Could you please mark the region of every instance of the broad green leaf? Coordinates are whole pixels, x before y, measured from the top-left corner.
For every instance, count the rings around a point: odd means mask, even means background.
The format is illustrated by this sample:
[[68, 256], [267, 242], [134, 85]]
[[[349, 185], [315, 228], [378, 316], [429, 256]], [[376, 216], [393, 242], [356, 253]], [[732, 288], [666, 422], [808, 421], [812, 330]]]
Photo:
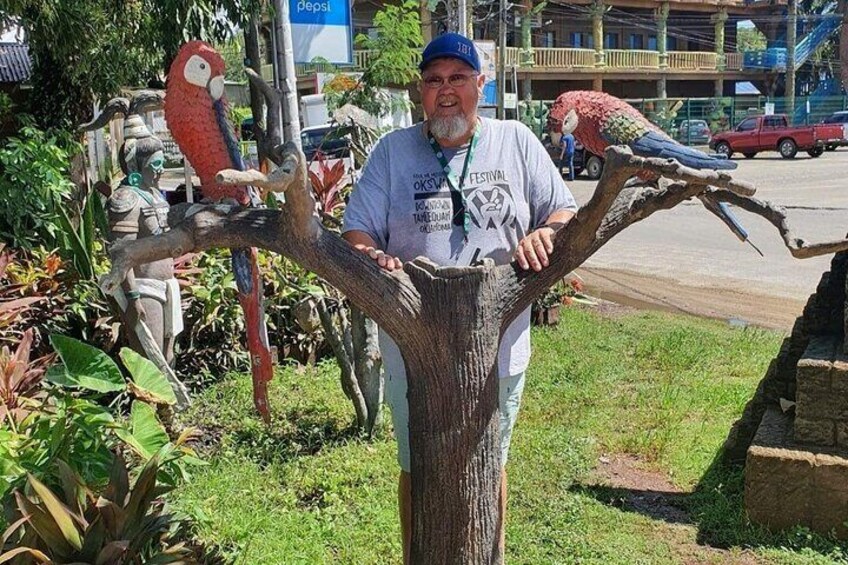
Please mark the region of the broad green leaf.
[[149, 459], [163, 446], [169, 442], [168, 435], [156, 416], [155, 410], [150, 405], [140, 401], [134, 401], [132, 405], [129, 428], [116, 428], [116, 434], [136, 451], [145, 459]]
[[37, 495], [41, 498], [42, 502], [60, 530], [64, 538], [74, 549], [79, 550], [82, 548], [82, 539], [80, 533], [77, 529], [70, 511], [49, 488], [33, 476], [29, 475], [28, 479], [31, 486]]
[[59, 385], [83, 388], [103, 393], [122, 391], [126, 389], [126, 384], [118, 367], [111, 358], [102, 351], [75, 339], [65, 336], [54, 334], [50, 336], [50, 341], [62, 361], [62, 365], [56, 365], [50, 368], [46, 374], [45, 379]]
[[161, 371], [151, 361], [129, 348], [122, 348], [119, 354], [131, 376], [132, 382], [131, 386], [133, 393], [142, 400], [158, 404], [165, 404], [172, 405], [176, 404], [176, 396], [169, 382]]

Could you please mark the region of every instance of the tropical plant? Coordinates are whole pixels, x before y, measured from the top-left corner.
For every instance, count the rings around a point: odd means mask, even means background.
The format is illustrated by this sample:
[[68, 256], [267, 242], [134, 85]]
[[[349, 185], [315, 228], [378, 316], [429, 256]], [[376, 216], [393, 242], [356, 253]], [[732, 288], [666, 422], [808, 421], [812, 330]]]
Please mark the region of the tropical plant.
[[346, 175], [346, 162], [341, 159], [335, 159], [330, 166], [327, 158], [319, 153], [316, 158], [317, 170], [310, 169], [308, 173], [311, 185], [315, 196], [318, 209], [324, 219], [335, 218], [334, 224], [338, 224], [335, 214], [344, 207], [344, 195], [350, 188], [350, 177]]
[[411, 0], [407, 0], [397, 5], [388, 4], [375, 14], [373, 21], [376, 32], [373, 36], [358, 34], [355, 41], [359, 48], [371, 51], [361, 78], [354, 83], [347, 81], [332, 82], [326, 94], [328, 107], [332, 110], [351, 103], [374, 116], [384, 116], [397, 109], [400, 102], [391, 98], [381, 89], [394, 85], [406, 85], [418, 76], [417, 64], [420, 59], [419, 49], [423, 43], [419, 13], [419, 4]]
[[[33, 406], [29, 414], [19, 422], [8, 418], [0, 423], [0, 435], [5, 441], [0, 453], [0, 495], [21, 484], [28, 473], [47, 479], [54, 461], [61, 459], [82, 476], [87, 484], [101, 485], [107, 480], [113, 450], [129, 451], [141, 461], [146, 461], [162, 448], [173, 444], [157, 416], [155, 406], [175, 405], [176, 399], [168, 381], [152, 363], [129, 349], [121, 350], [121, 356], [131, 378], [127, 382], [116, 364], [104, 352], [72, 338], [54, 335], [50, 340], [62, 363], [50, 367], [44, 375], [45, 387], [41, 402]], [[163, 481], [172, 484], [187, 476], [187, 465], [200, 463], [193, 452], [181, 446], [182, 457], [164, 461]], [[116, 407], [121, 405], [120, 398], [134, 398], [129, 417], [125, 419]], [[177, 443], [181, 445], [191, 433], [190, 429]], [[103, 405], [106, 400], [113, 400], [110, 406]]]
[[[88, 192], [79, 212], [72, 210], [70, 215], [64, 206], [60, 207], [59, 223], [62, 228], [61, 253], [73, 266], [82, 279], [95, 280], [96, 270], [96, 255], [98, 251], [102, 250], [101, 243], [110, 231], [100, 195], [97, 191], [92, 189]], [[72, 218], [80, 218], [76, 226]]]
[[576, 272], [572, 272], [549, 288], [548, 291], [537, 298], [533, 305], [534, 309], [541, 310], [562, 305], [568, 306], [577, 303], [591, 306], [596, 304], [594, 300], [583, 292], [584, 288], [584, 284], [582, 279]]
[[28, 475], [26, 492], [15, 491], [17, 516], [3, 538], [12, 540], [15, 548], [0, 556], [0, 562], [10, 561], [22, 565], [48, 562], [57, 564], [88, 563], [107, 565], [140, 564], [194, 563], [186, 546], [172, 539], [173, 518], [158, 498], [169, 490], [170, 486], [157, 483], [157, 476], [163, 461], [179, 453], [170, 444], [156, 452], [145, 464], [131, 488], [127, 462], [119, 455], [114, 457], [108, 483], [97, 497], [98, 486], [90, 486], [67, 464], [59, 459], [56, 463], [60, 489], [53, 490], [32, 475]]
[[[118, 339], [118, 322], [94, 279], [81, 277], [70, 260], [63, 260], [58, 251], [38, 247], [28, 251], [18, 250], [13, 253], [0, 251], [0, 345], [14, 347], [28, 328], [34, 331], [34, 355], [42, 355], [50, 351], [46, 336], [53, 333], [73, 336], [111, 351]], [[99, 245], [95, 247], [94, 273], [99, 273], [103, 267], [102, 249]]]
[[41, 130], [31, 125], [25, 125], [16, 136], [9, 138], [0, 149], [0, 199], [4, 204], [0, 209], [0, 238], [12, 247], [28, 250], [38, 245], [54, 248], [59, 245], [62, 235], [61, 213], [64, 203], [72, 194], [73, 186], [69, 179], [70, 150], [79, 148], [52, 134]]
[[0, 422], [10, 418], [16, 422], [20, 422], [32, 409], [37, 402], [35, 395], [39, 393], [37, 388], [52, 356], [46, 356], [30, 361], [30, 356], [33, 339], [33, 333], [31, 329], [24, 332], [23, 337], [14, 353], [10, 352], [8, 346], [0, 347]]

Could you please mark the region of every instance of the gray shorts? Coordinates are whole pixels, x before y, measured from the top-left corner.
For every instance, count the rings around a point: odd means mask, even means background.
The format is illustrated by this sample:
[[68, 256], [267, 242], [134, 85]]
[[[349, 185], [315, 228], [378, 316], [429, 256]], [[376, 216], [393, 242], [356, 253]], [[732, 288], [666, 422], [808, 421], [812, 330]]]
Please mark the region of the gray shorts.
[[[386, 400], [391, 409], [394, 431], [398, 446], [397, 459], [402, 470], [409, 473], [411, 469], [408, 422], [409, 414], [407, 398], [407, 381], [386, 375]], [[501, 457], [502, 466], [506, 466], [512, 432], [517, 418], [525, 382], [525, 372], [516, 375], [499, 379], [500, 437]]]

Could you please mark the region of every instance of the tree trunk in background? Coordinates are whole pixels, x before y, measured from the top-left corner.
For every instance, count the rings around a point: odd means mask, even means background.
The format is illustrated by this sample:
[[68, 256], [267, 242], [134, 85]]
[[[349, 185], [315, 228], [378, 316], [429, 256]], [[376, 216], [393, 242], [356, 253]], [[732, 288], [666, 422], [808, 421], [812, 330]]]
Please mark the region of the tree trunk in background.
[[[269, 157], [265, 148], [265, 144], [259, 142], [267, 130], [264, 96], [257, 85], [249, 80], [250, 103], [253, 120], [253, 129], [254, 137], [257, 141], [257, 150], [259, 163], [263, 165]], [[245, 53], [248, 60], [248, 68], [252, 69], [257, 75], [262, 76], [262, 63], [260, 51], [260, 42], [257, 18], [252, 18], [244, 30], [245, 44]]]
[[365, 425], [365, 432], [371, 437], [380, 423], [382, 415], [382, 403], [384, 394], [384, 383], [381, 372], [382, 360], [378, 339], [378, 329], [376, 323], [365, 315], [357, 306], [351, 305], [350, 316], [355, 377], [363, 396], [367, 410], [367, 417]]

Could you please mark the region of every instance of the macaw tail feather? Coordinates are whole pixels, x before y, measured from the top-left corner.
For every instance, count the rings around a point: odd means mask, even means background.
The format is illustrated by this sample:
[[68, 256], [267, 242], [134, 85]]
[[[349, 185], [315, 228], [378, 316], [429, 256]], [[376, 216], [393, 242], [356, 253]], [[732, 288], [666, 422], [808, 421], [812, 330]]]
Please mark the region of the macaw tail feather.
[[737, 163], [721, 156], [707, 154], [699, 150], [682, 145], [668, 137], [657, 132], [650, 131], [629, 144], [635, 155], [647, 157], [672, 158], [685, 166], [697, 169], [724, 170], [733, 170], [737, 168]]
[[266, 423], [270, 424], [270, 411], [267, 398], [267, 384], [273, 377], [273, 358], [268, 339], [263, 303], [264, 293], [257, 262], [257, 253], [255, 248], [243, 249], [232, 250], [232, 260], [237, 286], [239, 291], [238, 298], [244, 313], [248, 348], [251, 359], [251, 370], [253, 383], [254, 405]]
[[726, 202], [716, 200], [708, 194], [702, 194], [698, 197], [707, 209], [721, 220], [742, 242], [746, 242], [758, 252], [763, 257], [762, 251], [749, 239], [747, 230], [741, 224], [732, 212]]

